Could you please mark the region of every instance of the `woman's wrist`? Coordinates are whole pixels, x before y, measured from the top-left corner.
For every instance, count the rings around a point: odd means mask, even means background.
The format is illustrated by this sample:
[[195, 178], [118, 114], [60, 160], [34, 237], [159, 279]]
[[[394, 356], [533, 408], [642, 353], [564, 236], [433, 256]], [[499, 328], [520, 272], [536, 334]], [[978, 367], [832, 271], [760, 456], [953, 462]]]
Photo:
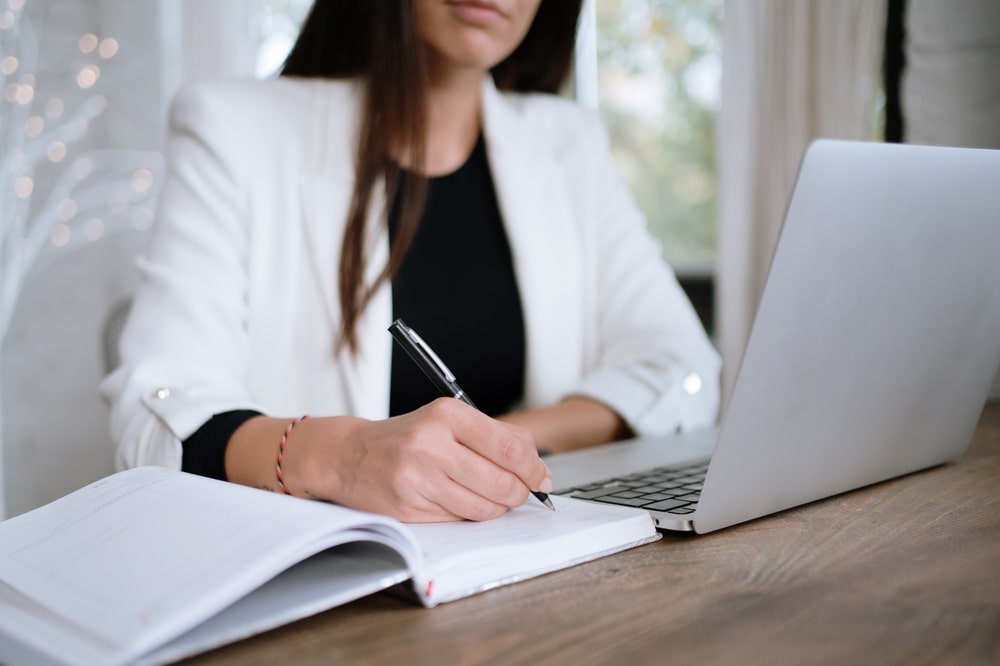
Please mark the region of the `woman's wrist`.
[[301, 497], [343, 503], [345, 483], [350, 468], [353, 464], [353, 448], [348, 445], [348, 440], [369, 421], [364, 419], [346, 416], [311, 418], [302, 421], [293, 429], [299, 431], [289, 435], [284, 454], [284, 470], [285, 484], [290, 494]]
[[233, 410], [215, 414], [194, 433], [183, 441], [182, 471], [220, 480], [228, 480], [225, 470], [225, 452], [232, 435], [244, 422], [262, 414], [254, 410]]
[[352, 417], [288, 418], [259, 416], [244, 422], [234, 433], [226, 449], [225, 462], [227, 476], [230, 481], [276, 492], [286, 492], [294, 496], [336, 501], [340, 493], [343, 466], [349, 463], [345, 460], [348, 448], [336, 446], [360, 427], [364, 420]]

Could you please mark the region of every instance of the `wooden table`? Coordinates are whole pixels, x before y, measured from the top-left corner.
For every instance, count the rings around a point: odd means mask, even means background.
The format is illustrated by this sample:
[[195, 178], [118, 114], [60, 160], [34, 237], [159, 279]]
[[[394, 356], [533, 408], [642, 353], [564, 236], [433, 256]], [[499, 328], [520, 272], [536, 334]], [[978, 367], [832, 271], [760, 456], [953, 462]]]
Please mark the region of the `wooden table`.
[[373, 596], [192, 659], [191, 664], [527, 664], [1000, 664], [1000, 403], [986, 406], [970, 449], [960, 461], [704, 536], [667, 535], [661, 542], [429, 610], [409, 605], [386, 594]]

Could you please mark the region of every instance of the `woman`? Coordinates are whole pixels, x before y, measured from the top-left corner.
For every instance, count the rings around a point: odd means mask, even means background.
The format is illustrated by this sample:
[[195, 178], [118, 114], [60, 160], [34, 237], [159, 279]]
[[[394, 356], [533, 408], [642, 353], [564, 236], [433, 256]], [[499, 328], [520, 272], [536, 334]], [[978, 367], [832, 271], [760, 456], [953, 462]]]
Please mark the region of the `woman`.
[[[416, 521], [487, 519], [523, 502], [530, 491], [551, 491], [552, 479], [537, 449], [565, 450], [619, 438], [707, 425], [714, 420], [718, 397], [718, 358], [611, 164], [605, 134], [595, 117], [554, 94], [567, 75], [580, 3], [531, 0], [317, 0], [279, 79], [271, 81], [201, 83], [180, 94], [173, 107], [168, 173], [148, 254], [139, 262], [144, 277], [121, 342], [122, 365], [105, 382], [120, 465], [159, 464]], [[435, 389], [394, 345], [386, 329], [395, 316], [407, 320], [441, 355], [485, 414], [451, 398], [435, 398]]]

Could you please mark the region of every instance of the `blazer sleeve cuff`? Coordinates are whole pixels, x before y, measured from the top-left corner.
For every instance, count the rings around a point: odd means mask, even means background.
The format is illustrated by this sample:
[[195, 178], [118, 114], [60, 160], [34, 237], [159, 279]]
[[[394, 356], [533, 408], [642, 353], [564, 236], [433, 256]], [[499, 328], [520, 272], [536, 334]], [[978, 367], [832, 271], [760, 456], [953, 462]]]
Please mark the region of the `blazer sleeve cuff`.
[[145, 465], [155, 465], [181, 470], [183, 459], [183, 441], [192, 435], [216, 414], [238, 410], [252, 410], [266, 415], [267, 410], [261, 405], [247, 401], [246, 396], [214, 395], [202, 390], [164, 386], [147, 391], [142, 395], [141, 404], [129, 409], [127, 413], [112, 413], [112, 430], [122, 432], [116, 438], [119, 443], [115, 463], [118, 470]]
[[646, 371], [640, 367], [627, 368], [602, 368], [587, 376], [574, 394], [592, 398], [610, 407], [620, 415], [635, 435], [659, 435], [713, 426], [717, 422], [720, 392], [718, 373], [678, 368], [665, 375], [662, 371]]

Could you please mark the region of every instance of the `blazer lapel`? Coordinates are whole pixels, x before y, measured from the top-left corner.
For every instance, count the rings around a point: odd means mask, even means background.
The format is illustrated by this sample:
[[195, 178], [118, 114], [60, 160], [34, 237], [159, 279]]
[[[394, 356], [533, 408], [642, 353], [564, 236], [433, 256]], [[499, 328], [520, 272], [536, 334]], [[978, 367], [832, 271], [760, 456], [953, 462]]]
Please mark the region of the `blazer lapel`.
[[[515, 264], [524, 315], [527, 351], [525, 401], [529, 405], [547, 404], [562, 398], [566, 387], [578, 383], [583, 352], [584, 304], [583, 250], [573, 217], [573, 208], [556, 157], [546, 149], [546, 143], [487, 79], [483, 88], [483, 123], [492, 176]], [[323, 305], [330, 327], [339, 328], [340, 320], [337, 280], [342, 232], [353, 188], [354, 146], [360, 101], [358, 85], [324, 82], [317, 86], [312, 128], [315, 139], [312, 154], [301, 180], [304, 235], [313, 272], [325, 297]], [[342, 349], [336, 362], [343, 392], [352, 414], [376, 420], [388, 416], [392, 340], [386, 329], [391, 322], [391, 290], [383, 284], [358, 323], [360, 350], [356, 357]], [[373, 241], [366, 279], [370, 281], [388, 258], [388, 236], [380, 230]], [[375, 190], [368, 228], [374, 230], [383, 212], [384, 190]], [[562, 329], [566, 335], [552, 335]]]
[[[526, 327], [527, 361], [525, 400], [528, 406], [552, 403], [562, 398], [566, 387], [578, 384], [583, 350], [584, 311], [582, 258], [583, 250], [573, 217], [572, 203], [555, 156], [549, 151], [544, 137], [537, 136], [535, 127], [523, 121], [519, 113], [495, 88], [488, 78], [483, 88], [483, 122], [492, 176], [515, 264]], [[566, 331], [566, 335], [552, 334], [561, 330]]]
[[[355, 155], [354, 140], [357, 134], [360, 87], [353, 83], [321, 82], [316, 87], [311, 135], [314, 139], [310, 158], [301, 177], [302, 217], [304, 240], [314, 276], [324, 296], [323, 306], [329, 327], [338, 332], [341, 321], [338, 288], [339, 259], [344, 227], [353, 191]], [[386, 330], [391, 321], [391, 295], [387, 285], [382, 286], [358, 323], [359, 352], [356, 357], [344, 348], [338, 354], [336, 367], [351, 414], [365, 418], [380, 419], [388, 416], [391, 345], [391, 337]], [[383, 231], [374, 236], [365, 279], [370, 282], [384, 265], [388, 255], [388, 239]], [[372, 195], [373, 204], [369, 213], [369, 230], [375, 230], [382, 211], [378, 203], [385, 199], [380, 187]]]

